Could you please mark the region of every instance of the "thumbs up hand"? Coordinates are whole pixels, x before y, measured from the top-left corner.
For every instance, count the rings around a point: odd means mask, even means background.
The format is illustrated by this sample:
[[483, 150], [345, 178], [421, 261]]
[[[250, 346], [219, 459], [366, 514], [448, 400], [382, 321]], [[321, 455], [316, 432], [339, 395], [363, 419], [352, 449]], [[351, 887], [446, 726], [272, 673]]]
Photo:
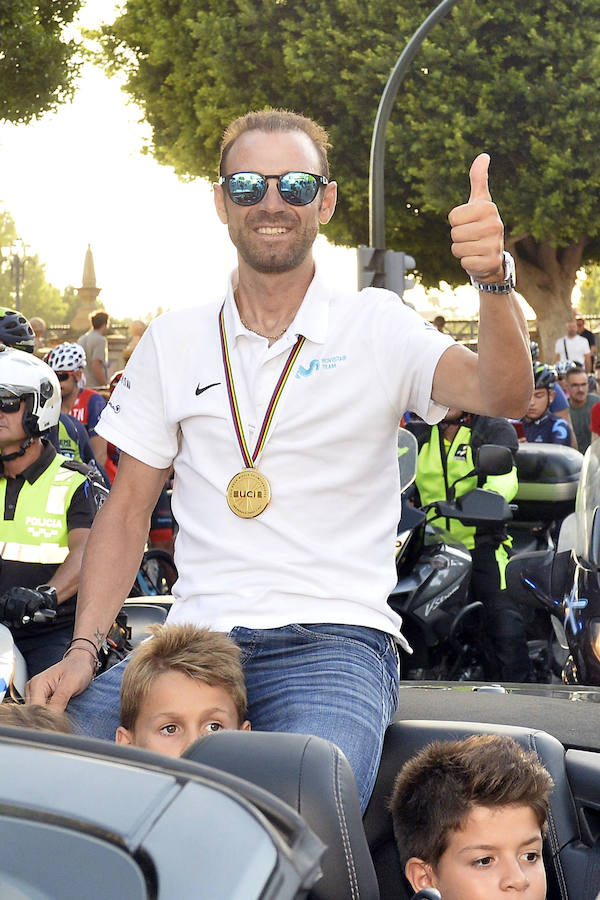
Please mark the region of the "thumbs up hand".
[[490, 158], [488, 154], [482, 153], [474, 160], [469, 173], [471, 190], [468, 202], [453, 209], [448, 216], [451, 227], [452, 254], [459, 259], [466, 272], [478, 280], [490, 283], [504, 281], [503, 250], [503, 224], [496, 206], [492, 201], [488, 186], [488, 173]]

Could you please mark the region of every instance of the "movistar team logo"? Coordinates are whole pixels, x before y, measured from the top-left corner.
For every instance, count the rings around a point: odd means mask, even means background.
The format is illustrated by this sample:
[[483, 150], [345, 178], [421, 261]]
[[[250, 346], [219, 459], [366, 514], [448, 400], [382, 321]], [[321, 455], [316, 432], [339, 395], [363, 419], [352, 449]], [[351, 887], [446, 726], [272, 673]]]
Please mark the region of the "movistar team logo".
[[313, 359], [307, 368], [299, 364], [296, 374], [296, 378], [307, 377], [319, 371], [330, 370], [337, 368], [339, 364], [343, 363], [347, 360], [347, 356], [344, 354], [338, 356], [328, 357], [324, 357], [320, 359]]

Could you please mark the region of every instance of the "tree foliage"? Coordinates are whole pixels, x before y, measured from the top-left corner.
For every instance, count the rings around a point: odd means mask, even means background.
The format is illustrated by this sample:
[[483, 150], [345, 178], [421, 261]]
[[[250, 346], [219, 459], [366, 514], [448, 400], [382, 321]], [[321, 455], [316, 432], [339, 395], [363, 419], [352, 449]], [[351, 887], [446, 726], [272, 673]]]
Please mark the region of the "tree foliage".
[[73, 83], [79, 68], [76, 39], [66, 37], [64, 32], [81, 6], [82, 0], [3, 0], [0, 4], [0, 119], [15, 122], [27, 122], [69, 98], [73, 91]]
[[[40, 263], [37, 255], [26, 255], [20, 292], [20, 307], [25, 317], [40, 316], [49, 323], [56, 324], [66, 322], [67, 307], [59, 289], [50, 284], [46, 279], [44, 266]], [[10, 260], [0, 260], [0, 306], [16, 309], [15, 279]], [[14, 222], [8, 212], [0, 212], [0, 247], [10, 247], [17, 236]]]
[[580, 284], [581, 293], [578, 305], [578, 311], [587, 315], [600, 315], [600, 265], [589, 266], [585, 273], [585, 279]]
[[[600, 257], [600, 174], [596, 150], [600, 135], [600, 107], [595, 98], [600, 77], [600, 22], [596, 0], [505, 0], [461, 0], [430, 34], [401, 88], [388, 130], [386, 157], [386, 225], [388, 246], [414, 254], [425, 285], [465, 282], [464, 274], [449, 252], [447, 211], [468, 197], [468, 168], [476, 153], [486, 149], [492, 154], [491, 188], [505, 221], [508, 245], [514, 250], [522, 291], [535, 309], [562, 324], [578, 267]], [[152, 129], [152, 153], [184, 176], [214, 177], [220, 136], [229, 120], [251, 108], [278, 106], [299, 110], [323, 123], [330, 132], [332, 172], [340, 184], [340, 205], [327, 231], [328, 238], [344, 244], [368, 243], [368, 170], [371, 135], [381, 92], [406, 41], [435, 6], [429, 0], [143, 0], [129, 0], [125, 12], [103, 33], [103, 47], [110, 66], [127, 72], [127, 90], [143, 108]]]

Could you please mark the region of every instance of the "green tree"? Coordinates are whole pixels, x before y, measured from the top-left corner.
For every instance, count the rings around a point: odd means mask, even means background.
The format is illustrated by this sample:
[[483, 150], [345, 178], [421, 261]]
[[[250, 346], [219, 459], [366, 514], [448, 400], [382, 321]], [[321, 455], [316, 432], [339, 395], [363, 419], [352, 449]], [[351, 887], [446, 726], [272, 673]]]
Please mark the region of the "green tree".
[[[600, 121], [596, 92], [600, 77], [600, 22], [596, 0], [504, 0], [460, 0], [449, 16], [431, 32], [402, 87], [388, 130], [386, 164], [386, 223], [388, 247], [408, 250], [416, 258], [424, 285], [431, 286], [443, 279], [454, 285], [465, 281], [464, 274], [449, 252], [448, 209], [468, 199], [468, 166], [477, 153], [487, 149], [492, 155], [491, 188], [506, 225], [506, 243], [516, 257], [519, 288], [538, 315], [542, 342], [548, 349], [564, 328], [577, 269], [600, 258], [600, 170], [597, 164]], [[368, 161], [373, 124], [382, 89], [405, 42], [432, 9], [431, 0], [175, 0], [129, 0], [125, 12], [103, 31], [102, 41], [109, 68], [126, 72], [126, 89], [143, 108], [152, 129], [151, 150], [159, 161], [173, 165], [180, 175], [214, 177], [220, 136], [228, 120], [252, 107], [281, 106], [302, 111], [323, 123], [330, 131], [332, 172], [340, 183], [340, 206], [326, 234], [340, 244], [368, 243]]]
[[[59, 323], [63, 321], [67, 309], [59, 290], [48, 282], [45, 275], [45, 266], [41, 264], [37, 255], [27, 255], [25, 261], [20, 292], [20, 307], [25, 316], [30, 317], [35, 315], [40, 316], [50, 323]], [[15, 280], [9, 259], [0, 266], [0, 306], [16, 308]], [[14, 222], [9, 213], [0, 211], [0, 247], [10, 247], [17, 236]]]
[[592, 315], [596, 316], [600, 315], [600, 266], [589, 266], [585, 273], [585, 279], [580, 283], [581, 294], [578, 306], [578, 311], [587, 315]]
[[65, 28], [69, 25], [80, 8], [82, 0], [3, 0], [0, 4], [0, 119], [15, 122], [27, 122], [72, 96], [74, 79], [79, 69], [77, 40], [65, 36]]

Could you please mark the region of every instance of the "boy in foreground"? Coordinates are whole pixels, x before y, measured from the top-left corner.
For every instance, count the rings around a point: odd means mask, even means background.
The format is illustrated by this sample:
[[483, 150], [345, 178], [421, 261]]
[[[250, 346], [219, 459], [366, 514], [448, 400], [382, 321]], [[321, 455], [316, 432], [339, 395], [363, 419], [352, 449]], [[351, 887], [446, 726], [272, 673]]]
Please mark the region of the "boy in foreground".
[[546, 827], [549, 793], [553, 785], [550, 776], [534, 754], [526, 752], [511, 738], [488, 735], [476, 735], [464, 740], [432, 743], [405, 764], [397, 777], [390, 805], [399, 853], [405, 868], [405, 875], [415, 891], [436, 887], [443, 900], [497, 900], [516, 894], [524, 900], [543, 900], [546, 896], [546, 879], [542, 855], [542, 842]]
[[247, 696], [239, 649], [225, 634], [187, 624], [175, 625], [152, 625], [148, 630], [154, 638], [145, 641], [134, 651], [124, 673], [121, 690], [121, 724], [116, 732], [116, 742], [133, 745], [178, 758], [197, 738], [223, 729], [250, 730], [250, 723], [246, 720]]

